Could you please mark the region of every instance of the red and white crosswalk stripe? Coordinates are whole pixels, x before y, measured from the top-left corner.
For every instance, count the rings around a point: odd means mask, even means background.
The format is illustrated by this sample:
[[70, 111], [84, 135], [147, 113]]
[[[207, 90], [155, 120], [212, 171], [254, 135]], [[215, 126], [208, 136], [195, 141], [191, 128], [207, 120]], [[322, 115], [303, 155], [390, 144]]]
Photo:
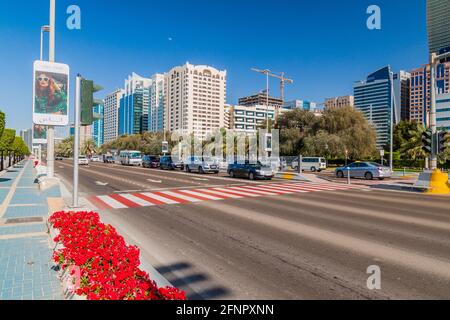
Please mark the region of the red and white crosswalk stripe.
[[181, 204], [198, 203], [206, 201], [217, 201], [229, 199], [237, 199], [258, 197], [308, 193], [311, 192], [321, 192], [347, 190], [362, 187], [355, 185], [347, 185], [326, 183], [324, 184], [300, 183], [271, 183], [273, 184], [250, 185], [226, 187], [219, 187], [198, 189], [180, 190], [174, 190], [127, 194], [115, 194], [107, 196], [96, 196], [89, 198], [99, 209], [122, 209], [162, 205]]

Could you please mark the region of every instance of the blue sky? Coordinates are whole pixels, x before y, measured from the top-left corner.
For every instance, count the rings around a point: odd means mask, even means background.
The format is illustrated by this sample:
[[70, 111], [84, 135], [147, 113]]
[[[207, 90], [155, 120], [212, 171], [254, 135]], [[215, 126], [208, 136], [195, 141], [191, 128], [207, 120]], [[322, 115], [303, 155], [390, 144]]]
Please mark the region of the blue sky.
[[[124, 80], [132, 71], [147, 76], [168, 70], [187, 61], [194, 64], [205, 64], [228, 70], [228, 103], [236, 103], [239, 97], [257, 92], [265, 87], [265, 78], [249, 70], [253, 67], [268, 68], [275, 72], [283, 71], [296, 82], [286, 88], [286, 99], [297, 98], [321, 102], [327, 97], [352, 93], [352, 84], [376, 69], [389, 64], [396, 70], [410, 70], [427, 62], [426, 6], [425, 0], [325, 0], [319, 1], [297, 0], [193, 0], [152, 1], [146, 0], [57, 0], [56, 61], [70, 64], [72, 83], [76, 72], [94, 80], [105, 88], [99, 97], [124, 84]], [[31, 127], [32, 79], [32, 64], [39, 56], [39, 27], [48, 23], [48, 0], [22, 1], [19, 6], [15, 1], [0, 0], [0, 88], [0, 109], [7, 113], [7, 126], [18, 130]], [[380, 5], [382, 12], [382, 30], [369, 31], [366, 26], [367, 7], [373, 4]], [[73, 3], [81, 7], [82, 29], [71, 31], [66, 28], [67, 7]], [[279, 82], [271, 80], [272, 94], [279, 95]]]

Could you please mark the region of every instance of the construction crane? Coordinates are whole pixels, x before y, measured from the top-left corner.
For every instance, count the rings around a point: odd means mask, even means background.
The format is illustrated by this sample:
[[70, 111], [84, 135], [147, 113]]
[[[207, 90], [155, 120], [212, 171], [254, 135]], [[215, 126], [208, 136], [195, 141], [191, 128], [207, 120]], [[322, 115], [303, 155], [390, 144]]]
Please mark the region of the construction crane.
[[280, 80], [280, 87], [281, 99], [284, 103], [284, 94], [285, 84], [293, 84], [294, 82], [294, 80], [290, 79], [285, 77], [285, 73], [283, 72], [280, 73], [280, 75], [275, 74], [271, 73], [271, 71], [267, 69], [266, 70], [262, 70], [254, 68], [251, 69], [251, 70], [256, 72], [264, 74], [269, 77], [269, 76], [272, 77], [276, 78]]

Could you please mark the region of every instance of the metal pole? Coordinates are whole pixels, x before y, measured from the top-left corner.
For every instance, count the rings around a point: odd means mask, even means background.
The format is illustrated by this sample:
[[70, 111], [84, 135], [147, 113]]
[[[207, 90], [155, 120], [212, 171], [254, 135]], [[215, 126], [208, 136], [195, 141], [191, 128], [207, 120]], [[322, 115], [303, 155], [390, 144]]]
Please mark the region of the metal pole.
[[44, 33], [43, 27], [41, 27], [40, 38], [40, 59], [42, 62], [43, 58], [43, 31]]
[[302, 168], [302, 164], [303, 156], [301, 155], [299, 157], [299, 161], [298, 168], [300, 175], [303, 171]]
[[394, 85], [393, 81], [394, 81], [393, 73], [394, 72], [390, 71], [391, 89], [391, 98], [390, 119], [390, 169], [392, 173], [393, 171], [393, 137], [394, 123], [393, 125], [394, 120], [395, 102], [395, 94]]
[[436, 54], [432, 53], [431, 55], [430, 72], [430, 100], [431, 104], [430, 109], [430, 126], [432, 133], [432, 142], [431, 161], [430, 166], [432, 171], [437, 169], [437, 153], [436, 136], [437, 130], [436, 107], [436, 73], [435, 75], [436, 67]]
[[[48, 126], [47, 137], [47, 178], [54, 178], [54, 126]], [[55, 59], [55, 0], [50, 0], [50, 20], [49, 43], [49, 61], [54, 63]]]
[[81, 110], [80, 106], [81, 96], [81, 77], [79, 74], [76, 78], [76, 82], [75, 105], [75, 117], [74, 140], [74, 157], [73, 161], [74, 166], [73, 181], [73, 198], [72, 207], [78, 207], [78, 191], [79, 169], [79, 156], [80, 134], [80, 122]]
[[269, 131], [269, 118], [268, 114], [269, 110], [269, 73], [270, 72], [266, 71], [266, 109], [267, 127], [268, 133]]
[[351, 167], [347, 167], [347, 184], [350, 185], [351, 183], [350, 168]]

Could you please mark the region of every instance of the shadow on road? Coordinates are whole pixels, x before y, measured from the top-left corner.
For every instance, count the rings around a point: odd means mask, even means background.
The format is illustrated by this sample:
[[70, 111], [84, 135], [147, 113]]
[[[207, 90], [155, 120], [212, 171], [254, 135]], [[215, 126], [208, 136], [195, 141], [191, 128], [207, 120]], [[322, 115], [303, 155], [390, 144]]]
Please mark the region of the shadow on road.
[[5, 178], [0, 178], [0, 183], [5, 182], [11, 181], [11, 179]]
[[199, 291], [195, 291], [190, 285], [195, 284], [202, 283], [203, 288], [205, 283], [207, 287], [207, 281], [209, 281], [209, 277], [205, 274], [195, 273], [181, 277], [177, 276], [174, 272], [180, 272], [180, 271], [184, 274], [189, 273], [189, 269], [194, 267], [189, 263], [183, 262], [172, 264], [172, 265], [156, 267], [156, 270], [168, 280], [173, 286], [177, 287], [186, 291], [187, 296], [189, 300], [204, 300], [219, 299], [223, 297], [230, 292], [225, 288], [215, 286], [205, 289]]

